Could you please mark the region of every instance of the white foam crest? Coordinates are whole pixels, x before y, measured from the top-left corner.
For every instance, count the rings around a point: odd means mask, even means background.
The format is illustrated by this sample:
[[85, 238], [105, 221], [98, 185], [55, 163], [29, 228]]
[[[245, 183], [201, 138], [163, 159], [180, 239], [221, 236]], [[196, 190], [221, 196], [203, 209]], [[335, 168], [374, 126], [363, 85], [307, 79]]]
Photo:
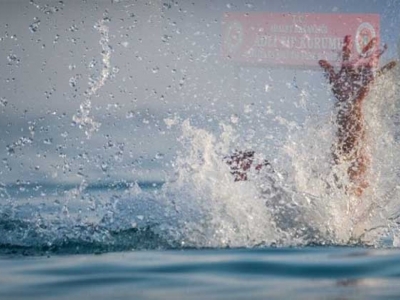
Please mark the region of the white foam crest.
[[73, 116], [73, 121], [78, 124], [80, 128], [85, 128], [85, 133], [88, 139], [95, 132], [101, 127], [101, 123], [94, 120], [94, 118], [90, 115], [92, 103], [91, 98], [103, 87], [110, 76], [110, 71], [111, 65], [110, 61], [111, 57], [111, 48], [109, 44], [109, 28], [106, 24], [110, 20], [107, 18], [105, 18], [95, 25], [95, 27], [100, 33], [101, 37], [99, 42], [102, 49], [101, 53], [103, 66], [100, 76], [95, 80], [89, 80], [89, 88], [84, 92], [85, 99], [80, 105], [78, 113]]

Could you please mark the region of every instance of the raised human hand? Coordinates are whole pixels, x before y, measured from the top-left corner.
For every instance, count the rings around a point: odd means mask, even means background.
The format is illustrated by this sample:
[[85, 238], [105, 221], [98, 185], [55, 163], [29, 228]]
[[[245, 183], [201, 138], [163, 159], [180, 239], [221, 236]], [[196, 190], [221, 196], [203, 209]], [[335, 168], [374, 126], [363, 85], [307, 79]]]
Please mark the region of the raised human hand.
[[397, 63], [395, 61], [391, 61], [379, 70], [377, 68], [380, 56], [384, 53], [387, 48], [386, 44], [382, 49], [374, 49], [377, 42], [377, 38], [373, 38], [363, 49], [359, 57], [350, 61], [352, 45], [352, 40], [350, 35], [347, 35], [344, 39], [344, 44], [342, 50], [342, 63], [339, 71], [335, 72], [334, 68], [330, 63], [325, 60], [320, 60], [319, 64], [324, 70], [327, 78], [332, 86], [332, 90], [336, 98], [341, 102], [353, 100], [360, 100], [364, 99], [375, 79], [395, 67]]

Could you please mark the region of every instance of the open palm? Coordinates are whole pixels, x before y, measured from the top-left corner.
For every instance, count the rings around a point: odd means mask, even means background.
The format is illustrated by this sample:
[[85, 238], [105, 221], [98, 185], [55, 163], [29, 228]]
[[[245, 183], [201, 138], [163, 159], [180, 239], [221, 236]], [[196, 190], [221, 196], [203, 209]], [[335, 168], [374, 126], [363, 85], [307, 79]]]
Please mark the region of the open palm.
[[387, 64], [378, 71], [376, 71], [380, 56], [384, 53], [387, 48], [386, 44], [383, 49], [374, 50], [377, 42], [377, 38], [373, 38], [364, 48], [358, 58], [350, 61], [352, 45], [352, 39], [349, 35], [344, 38], [344, 43], [342, 51], [342, 62], [340, 70], [336, 72], [331, 64], [325, 60], [320, 60], [319, 64], [324, 70], [327, 78], [332, 86], [332, 90], [335, 96], [340, 102], [352, 100], [360, 100], [364, 98], [368, 92], [371, 85], [375, 78], [383, 74], [394, 67], [396, 64], [395, 60]]

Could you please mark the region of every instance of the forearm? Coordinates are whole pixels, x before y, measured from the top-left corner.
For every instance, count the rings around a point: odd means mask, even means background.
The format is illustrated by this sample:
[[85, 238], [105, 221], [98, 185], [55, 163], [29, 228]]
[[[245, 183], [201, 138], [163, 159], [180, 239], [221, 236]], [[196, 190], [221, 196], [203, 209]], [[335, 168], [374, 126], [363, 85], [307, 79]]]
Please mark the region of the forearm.
[[367, 86], [364, 87], [363, 86], [357, 94], [353, 101], [354, 105], [357, 106], [361, 106], [363, 103], [369, 92], [369, 87]]

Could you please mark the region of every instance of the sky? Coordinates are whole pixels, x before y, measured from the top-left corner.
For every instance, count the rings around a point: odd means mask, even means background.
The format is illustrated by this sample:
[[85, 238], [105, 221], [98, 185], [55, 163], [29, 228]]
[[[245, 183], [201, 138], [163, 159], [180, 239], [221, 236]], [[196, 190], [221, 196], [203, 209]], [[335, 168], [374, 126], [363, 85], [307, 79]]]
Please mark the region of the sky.
[[[299, 1], [122, 1], [39, 1], [1, 0], [0, 5], [0, 150], [0, 184], [36, 182], [79, 183], [84, 179], [89, 182], [147, 180], [163, 180], [172, 169], [171, 163], [181, 147], [178, 139], [181, 134], [179, 123], [187, 118], [196, 126], [218, 135], [221, 123], [233, 125], [239, 135], [238, 144], [252, 147], [271, 156], [283, 143], [287, 130], [275, 116], [301, 124], [309, 114], [324, 114], [332, 109], [332, 102], [321, 71], [290, 68], [275, 68], [262, 65], [242, 65], [228, 61], [221, 54], [221, 24], [224, 12], [244, 12], [361, 13], [379, 14], [381, 21], [381, 40], [390, 46], [382, 61], [398, 57], [400, 25], [400, 1], [326, 1], [309, 0]], [[170, 127], [165, 120], [175, 120], [179, 125]], [[91, 124], [101, 124], [97, 131], [91, 132]], [[308, 95], [305, 100], [301, 96], [302, 91]]]

